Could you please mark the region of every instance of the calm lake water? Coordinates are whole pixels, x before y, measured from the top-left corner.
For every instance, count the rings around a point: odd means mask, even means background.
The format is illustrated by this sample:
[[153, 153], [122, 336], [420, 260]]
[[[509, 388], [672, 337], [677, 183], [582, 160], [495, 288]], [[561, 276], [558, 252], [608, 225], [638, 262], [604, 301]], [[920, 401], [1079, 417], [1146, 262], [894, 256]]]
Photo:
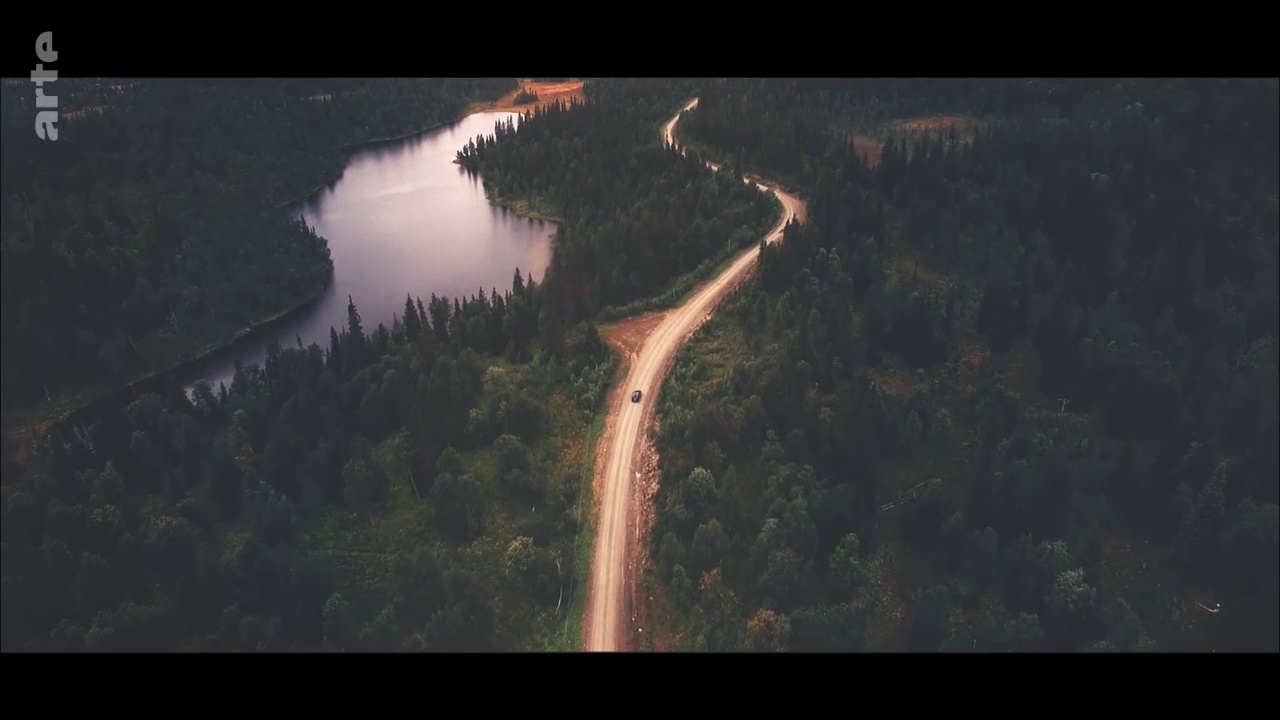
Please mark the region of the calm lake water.
[[346, 326], [348, 295], [354, 300], [367, 333], [383, 323], [390, 329], [394, 316], [402, 314], [406, 293], [427, 303], [431, 294], [450, 298], [474, 295], [479, 289], [508, 291], [516, 269], [540, 282], [550, 261], [554, 223], [525, 219], [487, 202], [481, 181], [453, 163], [457, 150], [479, 134], [493, 134], [495, 123], [516, 116], [512, 112], [476, 113], [454, 124], [406, 140], [365, 149], [353, 154], [340, 180], [287, 211], [302, 218], [327, 240], [334, 264], [333, 281], [323, 297], [307, 311], [207, 360], [186, 379], [190, 383], [206, 378], [216, 391], [220, 382], [231, 385], [236, 363], [261, 364], [272, 339], [286, 348], [315, 343], [327, 349], [331, 326], [341, 331]]

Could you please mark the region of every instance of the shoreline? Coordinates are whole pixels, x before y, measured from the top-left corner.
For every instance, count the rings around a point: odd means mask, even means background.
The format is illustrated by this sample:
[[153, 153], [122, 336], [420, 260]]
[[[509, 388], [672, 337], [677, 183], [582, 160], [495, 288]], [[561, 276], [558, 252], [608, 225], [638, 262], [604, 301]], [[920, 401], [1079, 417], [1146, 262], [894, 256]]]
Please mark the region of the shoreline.
[[[155, 387], [162, 387], [181, 374], [221, 353], [235, 351], [252, 338], [295, 316], [318, 302], [331, 287], [334, 270], [332, 266], [325, 282], [315, 293], [299, 303], [277, 311], [236, 331], [227, 339], [207, 345], [192, 358], [176, 361], [161, 369], [150, 372], [113, 389], [105, 390], [85, 389], [80, 393], [91, 393], [90, 397], [76, 403], [77, 392], [53, 400], [47, 412], [32, 408], [16, 411], [14, 417], [4, 421], [6, 433], [18, 426], [45, 421], [50, 434], [100, 406], [105, 401], [128, 395], [144, 393]], [[520, 111], [474, 108], [473, 102], [456, 118], [438, 122], [424, 128], [397, 136], [378, 138], [340, 145], [339, 149], [344, 153], [343, 164], [344, 170], [353, 151], [378, 145], [404, 141], [458, 123], [475, 114], [482, 113]], [[562, 222], [559, 218], [519, 207], [522, 201], [510, 201], [492, 196], [486, 187], [486, 200], [521, 217], [546, 222]], [[333, 185], [341, 176], [340, 172], [337, 177], [318, 185], [306, 194], [273, 206], [277, 210], [306, 201]], [[59, 414], [59, 410], [68, 404], [72, 406]]]
[[484, 188], [486, 201], [492, 206], [502, 208], [514, 214], [519, 218], [558, 224], [564, 223], [562, 218], [553, 214], [540, 204], [526, 199], [509, 199], [501, 196], [486, 184]]
[[[234, 351], [249, 339], [278, 325], [316, 304], [330, 290], [333, 275], [332, 270], [324, 285], [303, 301], [271, 314], [232, 333], [229, 339], [207, 345], [191, 358], [176, 361], [161, 369], [146, 373], [111, 390], [100, 390], [57, 417], [48, 417], [48, 431], [52, 433], [83, 415], [96, 409], [105, 402], [132, 394], [136, 396], [169, 385], [176, 377], [209, 360], [220, 353]], [[46, 413], [32, 412], [27, 419], [35, 419]], [[59, 401], [54, 400], [55, 411]]]
[[[441, 121], [427, 127], [400, 135], [359, 141], [338, 146], [338, 150], [343, 153], [344, 169], [354, 151], [391, 143], [400, 142], [458, 123], [475, 114], [490, 112], [510, 112], [521, 114], [517, 110], [506, 110], [468, 109], [455, 119]], [[279, 210], [311, 199], [319, 193], [335, 184], [342, 177], [340, 172], [337, 177], [316, 186], [306, 193], [275, 205], [275, 209]]]
[[[268, 331], [303, 312], [319, 302], [332, 288], [333, 272], [331, 271], [323, 286], [306, 299], [288, 308], [281, 310], [235, 332], [229, 340], [207, 348], [197, 356], [185, 361], [182, 361], [161, 372], [176, 374], [212, 359], [220, 353], [233, 351], [262, 333]], [[150, 378], [145, 378], [132, 384], [133, 387]]]

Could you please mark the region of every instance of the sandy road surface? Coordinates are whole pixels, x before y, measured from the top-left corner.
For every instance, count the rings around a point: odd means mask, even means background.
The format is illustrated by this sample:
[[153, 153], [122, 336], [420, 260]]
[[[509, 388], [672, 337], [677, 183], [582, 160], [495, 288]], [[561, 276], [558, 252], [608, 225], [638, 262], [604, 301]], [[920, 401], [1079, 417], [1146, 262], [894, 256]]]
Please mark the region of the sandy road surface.
[[[756, 262], [759, 246], [744, 251], [727, 270], [698, 289], [683, 305], [671, 311], [653, 331], [632, 362], [623, 388], [609, 412], [614, 429], [610, 442], [599, 450], [609, 455], [599, 511], [583, 633], [585, 649], [593, 651], [626, 650], [630, 639], [629, 581], [628, 534], [634, 519], [630, 503], [635, 460], [652, 420], [661, 381], [673, 363], [677, 352], [720, 302], [745, 279]], [[758, 181], [746, 180], [779, 198], [784, 211], [780, 220], [765, 238], [768, 244], [780, 240], [786, 224], [794, 218], [804, 219], [804, 205], [799, 198]], [[663, 137], [671, 144], [679, 113], [663, 126]], [[641, 403], [631, 403], [631, 394], [636, 389], [644, 391]], [[698, 101], [694, 98], [682, 111], [694, 108]], [[716, 163], [707, 163], [717, 171]]]

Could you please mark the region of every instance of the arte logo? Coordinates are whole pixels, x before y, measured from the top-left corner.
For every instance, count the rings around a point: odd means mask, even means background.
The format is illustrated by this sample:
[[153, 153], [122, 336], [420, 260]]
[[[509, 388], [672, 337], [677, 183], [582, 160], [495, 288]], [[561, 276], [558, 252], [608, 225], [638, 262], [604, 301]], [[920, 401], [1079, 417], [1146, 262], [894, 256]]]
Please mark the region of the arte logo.
[[35, 95], [37, 108], [41, 108], [35, 119], [35, 133], [42, 139], [56, 141], [58, 136], [57, 122], [59, 117], [56, 110], [58, 102], [56, 95], [46, 95], [43, 86], [45, 82], [57, 81], [57, 70], [45, 70], [45, 64], [56, 62], [58, 55], [52, 46], [52, 31], [39, 34], [35, 44], [36, 55], [39, 60], [31, 74], [31, 79], [36, 85]]

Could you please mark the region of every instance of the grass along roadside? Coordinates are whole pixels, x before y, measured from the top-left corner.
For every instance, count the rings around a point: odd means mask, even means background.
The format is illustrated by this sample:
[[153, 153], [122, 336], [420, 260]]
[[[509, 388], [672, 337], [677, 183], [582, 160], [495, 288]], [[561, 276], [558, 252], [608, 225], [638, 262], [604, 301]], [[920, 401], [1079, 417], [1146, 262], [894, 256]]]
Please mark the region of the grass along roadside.
[[601, 310], [596, 319], [597, 323], [611, 323], [648, 312], [666, 310], [676, 307], [692, 296], [702, 282], [717, 275], [727, 269], [742, 251], [748, 249], [747, 244], [740, 247], [729, 247], [707, 260], [691, 271], [675, 278], [665, 291], [657, 295], [634, 301], [622, 306], [610, 306]]
[[[446, 568], [464, 568], [494, 581], [492, 605], [502, 648], [511, 650], [576, 651], [580, 646], [581, 615], [584, 608], [593, 534], [590, 526], [595, 449], [607, 411], [603, 401], [590, 416], [573, 400], [570, 389], [547, 375], [548, 365], [511, 365], [495, 358], [487, 363], [481, 407], [514, 388], [540, 386], [546, 396], [546, 431], [528, 445], [533, 457], [533, 472], [546, 479], [546, 493], [535, 504], [513, 497], [502, 485], [500, 452], [493, 443], [459, 453], [463, 465], [479, 482], [484, 501], [482, 534], [465, 543], [448, 540], [439, 535], [427, 478], [415, 478], [423, 499], [417, 500], [410, 478], [402, 435], [393, 436], [374, 447], [371, 458], [388, 483], [385, 499], [368, 509], [330, 511], [305, 522], [304, 545], [308, 553], [322, 557], [341, 571], [343, 595], [361, 607], [360, 617], [373, 617], [403, 589], [403, 569], [427, 555]], [[536, 599], [509, 571], [510, 550], [519, 539], [536, 537], [545, 534], [542, 547], [566, 565], [560, 603], [554, 594]], [[561, 511], [576, 518], [571, 529], [550, 530]], [[417, 628], [405, 628], [404, 640], [412, 645]], [[561, 493], [572, 493], [572, 505], [559, 505]]]
[[[606, 307], [597, 314], [596, 323], [611, 323], [648, 312], [666, 310], [679, 306], [689, 299], [699, 288], [702, 283], [721, 274], [737, 259], [740, 253], [759, 243], [758, 238], [750, 243], [734, 246], [728, 245], [722, 250], [690, 271], [673, 279], [666, 290], [657, 295], [633, 301], [624, 305]], [[760, 233], [753, 233], [753, 237], [762, 237], [784, 216], [785, 208], [773, 193], [769, 194], [777, 204], [778, 214]]]
[[550, 651], [573, 652], [580, 650], [582, 643], [581, 629], [590, 576], [594, 535], [591, 509], [594, 505], [593, 483], [596, 452], [596, 447], [602, 433], [608, 409], [607, 403], [596, 414], [588, 428], [580, 470], [580, 487], [577, 501], [578, 529], [572, 546], [574, 551], [573, 572], [569, 585], [568, 604], [563, 630], [558, 639], [554, 634], [549, 637], [546, 649]]
[[679, 137], [677, 141], [679, 145], [694, 153], [705, 161], [714, 163], [722, 171], [729, 165], [735, 166], [744, 178], [757, 182], [765, 182], [769, 185], [795, 195], [802, 195], [803, 182], [801, 178], [758, 167], [753, 164], [744, 162], [739, 158], [728, 152], [716, 150], [698, 141]]
[[[669, 376], [664, 398], [713, 398], [721, 394], [736, 371], [750, 377], [754, 367], [771, 360], [753, 352], [740, 318], [744, 295], [727, 301], [722, 310], [696, 332], [680, 352]], [[866, 555], [867, 586], [848, 603], [867, 623], [866, 649], [873, 651], [892, 651], [899, 647], [908, 618], [909, 588], [914, 587], [920, 574], [919, 562], [894, 539], [875, 548]], [[656, 569], [652, 567], [643, 579], [649, 614], [645, 628], [646, 650], [669, 651], [702, 651], [706, 637], [700, 638], [709, 629], [696, 604], [682, 607]], [[904, 466], [893, 473], [894, 483], [901, 483], [921, 472], [934, 472], [935, 455], [929, 454], [918, 463]], [[696, 448], [667, 446], [661, 452], [673, 462], [695, 466]], [[760, 460], [758, 454], [738, 459], [739, 470]], [[672, 408], [665, 402], [659, 406], [659, 414]], [[766, 352], [780, 352], [776, 347]], [[750, 614], [740, 618], [745, 623]]]

